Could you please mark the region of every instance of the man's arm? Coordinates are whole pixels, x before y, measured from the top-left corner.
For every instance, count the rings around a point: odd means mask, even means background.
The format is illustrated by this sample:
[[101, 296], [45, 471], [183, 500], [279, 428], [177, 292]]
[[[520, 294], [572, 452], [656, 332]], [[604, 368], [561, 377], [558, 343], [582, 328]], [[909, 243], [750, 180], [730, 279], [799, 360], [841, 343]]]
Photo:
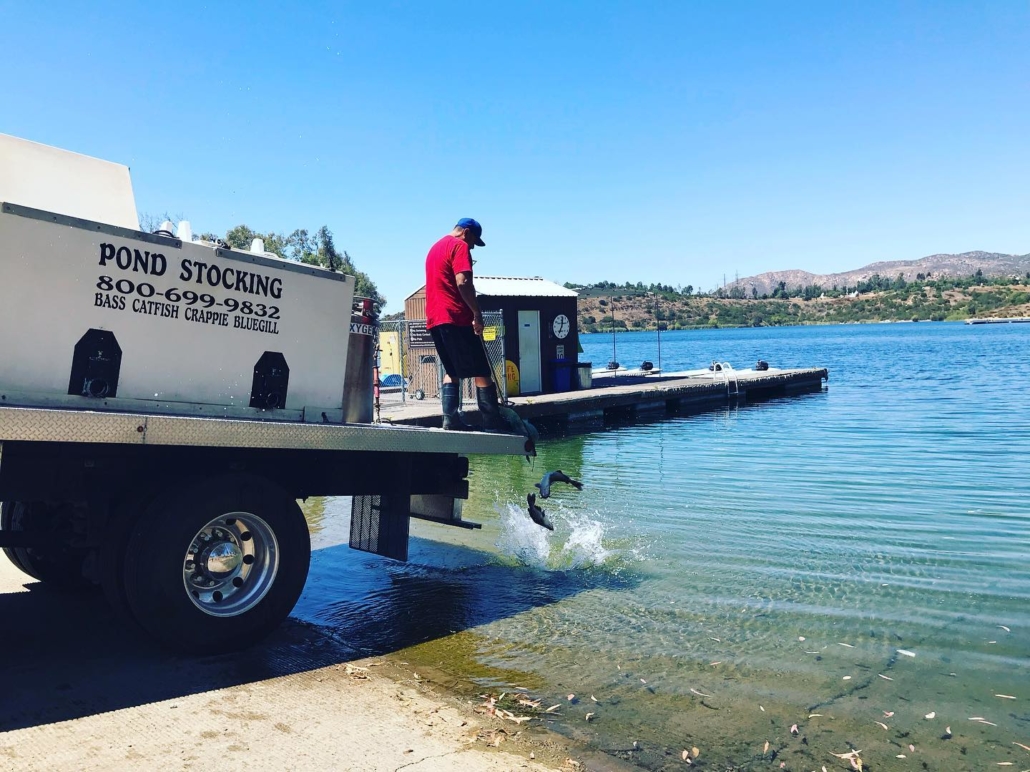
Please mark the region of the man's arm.
[[460, 272], [456, 274], [456, 282], [458, 290], [463, 300], [472, 311], [474, 316], [473, 324], [473, 328], [476, 335], [481, 335], [483, 330], [483, 316], [477, 300], [471, 272]]

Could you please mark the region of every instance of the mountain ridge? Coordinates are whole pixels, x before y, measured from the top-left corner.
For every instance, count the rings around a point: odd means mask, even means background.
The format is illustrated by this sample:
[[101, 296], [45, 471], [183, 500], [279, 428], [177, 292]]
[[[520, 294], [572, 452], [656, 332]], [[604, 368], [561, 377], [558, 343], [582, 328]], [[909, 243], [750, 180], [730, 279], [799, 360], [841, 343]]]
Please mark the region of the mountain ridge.
[[916, 280], [919, 275], [939, 277], [963, 277], [971, 275], [980, 270], [986, 276], [1022, 276], [1030, 271], [1030, 254], [1021, 255], [987, 252], [979, 250], [956, 254], [939, 253], [914, 260], [880, 261], [849, 271], [821, 274], [796, 269], [766, 272], [736, 280], [726, 286], [727, 291], [739, 286], [746, 296], [771, 294], [782, 282], [787, 289], [816, 285], [825, 289], [851, 287], [878, 274], [883, 277], [895, 278], [900, 273], [906, 281]]

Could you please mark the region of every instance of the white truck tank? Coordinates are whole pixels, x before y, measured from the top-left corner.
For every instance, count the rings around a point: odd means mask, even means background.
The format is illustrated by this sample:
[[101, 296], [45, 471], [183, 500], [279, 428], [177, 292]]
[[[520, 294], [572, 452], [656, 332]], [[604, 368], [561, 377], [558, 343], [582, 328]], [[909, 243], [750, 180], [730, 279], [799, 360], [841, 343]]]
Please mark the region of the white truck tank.
[[0, 134], [0, 329], [0, 404], [169, 413], [338, 423], [343, 420], [344, 388], [354, 277], [251, 252], [138, 230], [128, 168]]

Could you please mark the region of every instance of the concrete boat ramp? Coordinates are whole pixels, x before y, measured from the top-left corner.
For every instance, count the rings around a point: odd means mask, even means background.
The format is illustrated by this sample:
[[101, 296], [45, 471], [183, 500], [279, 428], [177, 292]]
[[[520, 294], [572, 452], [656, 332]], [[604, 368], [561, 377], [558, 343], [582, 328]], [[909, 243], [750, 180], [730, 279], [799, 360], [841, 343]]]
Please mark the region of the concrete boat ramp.
[[[653, 419], [663, 413], [696, 413], [746, 401], [755, 401], [821, 391], [829, 376], [826, 368], [736, 370], [725, 366], [718, 370], [709, 369], [668, 373], [621, 371], [610, 373], [595, 373], [590, 388], [566, 392], [510, 398], [511, 407], [522, 417], [548, 428], [588, 428], [602, 425], [607, 421], [626, 421], [636, 417]], [[437, 399], [415, 400], [409, 399], [405, 402], [384, 402], [379, 410], [384, 422], [428, 426], [440, 426], [440, 405]], [[477, 420], [475, 405], [466, 402], [464, 408], [472, 423]]]

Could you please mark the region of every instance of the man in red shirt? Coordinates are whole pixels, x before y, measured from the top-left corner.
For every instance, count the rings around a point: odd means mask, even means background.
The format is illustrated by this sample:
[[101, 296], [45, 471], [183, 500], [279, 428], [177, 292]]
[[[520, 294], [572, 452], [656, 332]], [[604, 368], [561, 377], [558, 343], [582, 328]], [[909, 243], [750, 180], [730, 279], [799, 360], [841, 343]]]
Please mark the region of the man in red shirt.
[[483, 247], [482, 226], [474, 219], [462, 218], [452, 231], [433, 245], [426, 258], [426, 325], [445, 371], [441, 392], [443, 428], [464, 431], [473, 430], [459, 415], [459, 383], [461, 378], [475, 378], [478, 406], [484, 429], [491, 431], [508, 431], [508, 425], [500, 415], [496, 388], [482, 342], [483, 318], [473, 283], [471, 252], [476, 246]]

